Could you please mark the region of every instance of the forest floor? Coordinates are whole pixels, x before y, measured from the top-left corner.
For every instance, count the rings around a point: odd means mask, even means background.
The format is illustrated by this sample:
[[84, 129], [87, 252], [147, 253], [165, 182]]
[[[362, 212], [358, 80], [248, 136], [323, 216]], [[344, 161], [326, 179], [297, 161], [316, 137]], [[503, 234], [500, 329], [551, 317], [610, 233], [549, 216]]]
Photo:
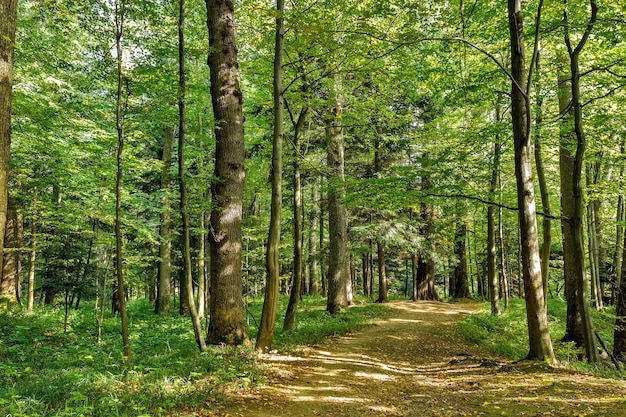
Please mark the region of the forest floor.
[[291, 355], [265, 355], [264, 360], [270, 368], [270, 377], [266, 384], [250, 391], [230, 393], [218, 410], [206, 410], [207, 416], [233, 417], [334, 416], [421, 416], [595, 416], [626, 417], [626, 382], [576, 372], [563, 368], [554, 368], [527, 361], [514, 363], [506, 358], [495, 356], [465, 341], [456, 331], [457, 322], [465, 315], [473, 313], [478, 306], [473, 303], [393, 302], [396, 312], [389, 318], [354, 334], [330, 339], [315, 348], [307, 348]]

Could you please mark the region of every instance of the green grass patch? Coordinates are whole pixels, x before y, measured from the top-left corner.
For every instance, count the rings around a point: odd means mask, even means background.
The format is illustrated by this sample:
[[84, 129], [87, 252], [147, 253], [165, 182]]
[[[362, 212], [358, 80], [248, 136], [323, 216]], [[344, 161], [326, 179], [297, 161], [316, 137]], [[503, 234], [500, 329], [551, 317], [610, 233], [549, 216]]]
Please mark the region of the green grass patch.
[[[489, 304], [484, 304], [477, 314], [469, 315], [460, 322], [458, 329], [459, 333], [468, 340], [487, 349], [492, 352], [517, 360], [523, 359], [528, 354], [528, 340], [525, 302], [521, 299], [512, 299], [509, 308], [499, 316], [492, 316]], [[608, 376], [617, 376], [623, 378], [626, 374], [622, 372], [611, 370], [605, 366], [590, 365], [581, 360], [583, 351], [575, 347], [573, 343], [565, 343], [561, 341], [565, 333], [566, 323], [566, 312], [567, 306], [565, 301], [550, 298], [548, 302], [548, 316], [551, 337], [556, 357], [559, 362], [583, 371], [598, 373]], [[608, 348], [612, 352], [613, 332], [615, 318], [613, 306], [600, 313], [592, 308], [593, 323]]]
[[[17, 307], [0, 306], [0, 415], [23, 416], [186, 416], [197, 415], [199, 409], [212, 411], [226, 388], [244, 389], [264, 380], [263, 367], [253, 349], [214, 346], [204, 353], [198, 352], [189, 318], [174, 314], [155, 316], [151, 305], [141, 300], [129, 303], [130, 334], [133, 359], [132, 367], [123, 362], [121, 351], [120, 318], [105, 313], [100, 344], [96, 341], [97, 327], [92, 303], [84, 303], [80, 310], [70, 312], [67, 333], [63, 328], [63, 308], [47, 308], [28, 313]], [[300, 346], [319, 343], [326, 337], [354, 331], [388, 314], [390, 306], [361, 303], [333, 317], [325, 312], [325, 299], [305, 296], [298, 313], [296, 328], [288, 332], [281, 332], [287, 297], [281, 297], [273, 349], [288, 351]], [[255, 338], [263, 300], [257, 300], [250, 303], [246, 316], [251, 337]]]

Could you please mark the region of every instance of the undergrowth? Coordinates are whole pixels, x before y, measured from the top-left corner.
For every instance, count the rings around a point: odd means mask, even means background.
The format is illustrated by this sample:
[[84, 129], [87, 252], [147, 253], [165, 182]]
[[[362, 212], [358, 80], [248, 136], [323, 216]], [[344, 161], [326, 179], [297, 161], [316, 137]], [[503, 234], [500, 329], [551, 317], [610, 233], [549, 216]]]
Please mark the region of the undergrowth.
[[[492, 316], [489, 304], [485, 304], [477, 314], [469, 315], [459, 323], [458, 331], [466, 339], [487, 349], [492, 352], [517, 360], [523, 359], [528, 354], [528, 342], [526, 314], [524, 299], [512, 299], [509, 308], [503, 311], [500, 316]], [[567, 343], [561, 341], [565, 333], [566, 319], [566, 302], [551, 297], [548, 301], [548, 316], [550, 332], [556, 357], [559, 363], [586, 372], [591, 372], [605, 376], [621, 378], [626, 377], [626, 371], [616, 371], [607, 358], [601, 365], [588, 364], [584, 360], [583, 350], [575, 346], [573, 342]], [[607, 346], [608, 350], [612, 352], [613, 331], [615, 319], [614, 308], [610, 307], [603, 312], [592, 310], [594, 327], [598, 330], [600, 336]], [[599, 343], [597, 348], [602, 349]]]
[[[173, 314], [156, 316], [152, 313], [153, 307], [141, 300], [129, 303], [129, 317], [133, 364], [124, 363], [122, 356], [119, 318], [105, 313], [100, 344], [96, 340], [96, 322], [92, 304], [86, 303], [77, 311], [70, 311], [67, 333], [63, 328], [63, 308], [47, 308], [28, 313], [16, 307], [0, 309], [0, 416], [24, 417], [53, 416], [180, 416], [211, 415], [225, 389], [243, 389], [263, 381], [263, 368], [252, 348], [213, 346], [205, 354], [197, 350], [189, 318]], [[298, 317], [296, 328], [289, 332], [280, 332], [287, 298], [281, 298], [274, 349], [291, 350], [298, 346], [318, 343], [326, 337], [352, 331], [371, 322], [385, 314], [389, 307], [377, 305], [359, 305], [331, 318], [325, 311], [320, 298], [304, 299]], [[247, 315], [250, 337], [256, 337], [256, 323], [260, 319], [261, 300], [250, 303]]]

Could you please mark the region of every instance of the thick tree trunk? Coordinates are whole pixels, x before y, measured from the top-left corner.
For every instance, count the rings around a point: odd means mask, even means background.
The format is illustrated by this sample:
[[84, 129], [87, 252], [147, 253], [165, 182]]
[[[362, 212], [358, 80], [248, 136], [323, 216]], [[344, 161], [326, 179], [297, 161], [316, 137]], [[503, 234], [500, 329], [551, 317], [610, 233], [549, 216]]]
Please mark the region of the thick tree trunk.
[[213, 206], [211, 216], [211, 258], [210, 262], [211, 286], [210, 321], [208, 331], [208, 339], [211, 343], [242, 344], [249, 344], [243, 316], [242, 279], [242, 232], [241, 228], [245, 154], [242, 103], [242, 94], [240, 89], [235, 32], [234, 6], [232, 0], [206, 0], [210, 52], [208, 62], [210, 70], [211, 93], [215, 125], [216, 150], [214, 175], [216, 179], [212, 186]]
[[165, 127], [162, 157], [161, 176], [161, 206], [159, 236], [160, 234], [157, 294], [155, 302], [155, 314], [167, 313], [170, 311], [171, 259], [171, 206], [169, 192], [170, 194], [171, 180], [170, 169], [172, 161], [172, 144], [174, 135], [174, 131], [172, 127]]
[[17, 0], [3, 0], [0, 5], [0, 271], [2, 271], [2, 255], [4, 246], [5, 226], [7, 219], [8, 195], [8, 182], [11, 138], [11, 106], [14, 50], [16, 26]]
[[527, 84], [525, 67], [523, 19], [520, 0], [508, 0], [508, 13], [511, 45], [512, 105], [511, 109], [515, 152], [515, 170], [517, 186], [519, 223], [521, 239], [522, 264], [529, 340], [529, 349], [528, 358], [552, 362], [555, 360], [550, 337], [543, 288], [538, 242], [536, 211], [532, 175], [529, 102], [527, 89], [523, 86]]

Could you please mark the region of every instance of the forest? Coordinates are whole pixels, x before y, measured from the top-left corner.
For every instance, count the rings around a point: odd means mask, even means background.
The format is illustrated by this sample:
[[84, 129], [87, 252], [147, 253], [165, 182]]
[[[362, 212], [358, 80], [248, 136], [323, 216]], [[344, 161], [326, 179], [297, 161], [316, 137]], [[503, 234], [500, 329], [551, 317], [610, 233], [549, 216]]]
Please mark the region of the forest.
[[0, 375], [0, 415], [221, 415], [206, 402], [228, 383], [244, 391], [267, 380], [262, 355], [316, 344], [408, 310], [450, 302], [450, 313], [472, 316], [461, 320], [459, 333], [472, 343], [484, 344], [496, 328], [516, 327], [515, 345], [502, 354], [552, 367], [575, 365], [623, 381], [626, 356], [626, 144], [626, 5], [616, 0], [389, 0], [287, 0], [153, 0], [1, 0], [0, 19]]

